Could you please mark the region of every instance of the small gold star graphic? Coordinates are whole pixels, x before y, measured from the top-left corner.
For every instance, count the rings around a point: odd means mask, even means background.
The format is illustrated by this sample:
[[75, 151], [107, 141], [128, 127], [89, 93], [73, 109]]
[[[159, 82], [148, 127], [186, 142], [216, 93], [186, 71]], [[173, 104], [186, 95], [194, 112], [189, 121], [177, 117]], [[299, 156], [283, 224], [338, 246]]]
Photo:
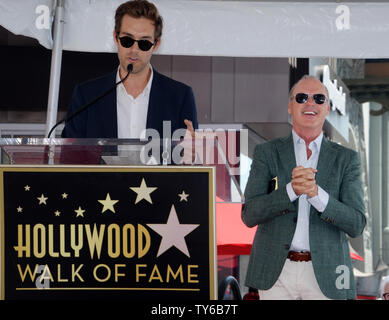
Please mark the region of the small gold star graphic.
[[103, 206], [102, 213], [103, 213], [107, 210], [109, 210], [115, 213], [114, 205], [120, 200], [111, 200], [109, 193], [108, 192], [105, 200], [99, 200], [97, 201], [104, 205]]
[[27, 185], [24, 187], [25, 191], [30, 191], [30, 187], [31, 186]]
[[54, 213], [56, 217], [57, 215], [57, 217], [60, 216], [61, 212], [58, 210], [57, 209]]
[[36, 198], [39, 200], [39, 205], [41, 204], [45, 204], [45, 205], [47, 204], [46, 201], [47, 200], [49, 199], [43, 195], [45, 194], [42, 194], [41, 197]]
[[19, 213], [22, 213], [23, 211], [23, 209], [20, 205], [17, 209], [18, 214]]
[[145, 181], [143, 177], [142, 180], [140, 187], [130, 187], [130, 189], [136, 193], [137, 193], [137, 197], [135, 201], [135, 204], [144, 199], [145, 200], [152, 204], [152, 200], [151, 199], [150, 194], [158, 188], [156, 187], [147, 187], [147, 186]]
[[68, 198], [68, 194], [67, 193], [63, 193], [62, 195], [62, 199], [67, 199]]
[[84, 217], [83, 213], [86, 211], [84, 210], [79, 206], [77, 210], [73, 210], [77, 213], [76, 217], [80, 217], [78, 216]]
[[183, 201], [189, 202], [188, 201], [188, 199], [187, 199], [189, 195], [190, 194], [186, 194], [185, 191], [182, 191], [182, 193], [177, 195], [180, 197], [180, 202]]

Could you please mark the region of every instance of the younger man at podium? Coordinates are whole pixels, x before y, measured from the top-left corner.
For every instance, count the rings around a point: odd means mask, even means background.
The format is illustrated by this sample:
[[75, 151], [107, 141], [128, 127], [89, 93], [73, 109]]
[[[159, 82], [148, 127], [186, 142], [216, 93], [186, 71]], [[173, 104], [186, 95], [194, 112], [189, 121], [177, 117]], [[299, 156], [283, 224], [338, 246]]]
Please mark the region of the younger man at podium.
[[198, 126], [196, 109], [193, 93], [191, 87], [160, 74], [151, 66], [150, 61], [152, 55], [158, 48], [161, 42], [163, 22], [155, 5], [145, 0], [134, 0], [123, 3], [117, 8], [115, 16], [115, 28], [113, 32], [113, 37], [118, 51], [119, 67], [110, 74], [80, 84], [75, 87], [68, 111], [68, 117], [110, 88], [126, 76], [128, 72], [128, 65], [132, 64], [132, 70], [129, 76], [113, 90], [67, 122], [62, 133], [62, 138], [133, 138], [138, 139], [144, 137], [145, 129], [156, 129], [162, 139], [163, 135], [163, 121], [170, 121], [172, 134], [176, 129], [186, 129], [194, 136], [194, 131]]

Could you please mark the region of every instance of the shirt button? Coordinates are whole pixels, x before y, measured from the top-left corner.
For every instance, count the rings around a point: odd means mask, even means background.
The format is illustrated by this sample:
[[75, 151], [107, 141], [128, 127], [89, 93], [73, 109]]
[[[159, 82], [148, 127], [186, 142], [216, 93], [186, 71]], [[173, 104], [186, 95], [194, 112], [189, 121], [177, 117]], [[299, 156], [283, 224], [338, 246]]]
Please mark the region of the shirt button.
[[282, 215], [284, 215], [290, 212], [288, 211], [290, 210], [286, 209], [282, 211]]

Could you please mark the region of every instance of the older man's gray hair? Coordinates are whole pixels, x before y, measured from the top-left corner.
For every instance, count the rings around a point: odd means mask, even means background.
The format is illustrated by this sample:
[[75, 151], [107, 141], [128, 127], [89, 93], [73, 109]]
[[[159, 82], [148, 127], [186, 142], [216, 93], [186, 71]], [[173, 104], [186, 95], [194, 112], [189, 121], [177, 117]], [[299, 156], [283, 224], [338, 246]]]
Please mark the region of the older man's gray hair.
[[[289, 92], [289, 100], [292, 100], [293, 98], [293, 96], [294, 90], [299, 83], [305, 80], [315, 80], [321, 82], [318, 78], [310, 75], [305, 75], [293, 85]], [[322, 82], [323, 87], [325, 88], [326, 94], [327, 99], [329, 99], [329, 93], [327, 88]]]

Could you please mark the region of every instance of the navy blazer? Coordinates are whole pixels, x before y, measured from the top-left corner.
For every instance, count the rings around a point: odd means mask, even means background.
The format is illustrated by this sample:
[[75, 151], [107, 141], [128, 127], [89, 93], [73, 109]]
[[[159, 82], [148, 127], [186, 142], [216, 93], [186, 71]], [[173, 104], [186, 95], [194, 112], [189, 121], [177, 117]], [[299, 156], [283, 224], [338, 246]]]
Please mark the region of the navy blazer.
[[[191, 87], [167, 77], [153, 70], [153, 78], [151, 87], [146, 126], [147, 129], [154, 129], [158, 131], [161, 138], [163, 137], [163, 121], [171, 121], [171, 133], [178, 129], [186, 129], [184, 119], [191, 120], [195, 129], [198, 129], [197, 115], [194, 97]], [[117, 138], [118, 133], [117, 122], [117, 99], [116, 90], [114, 90], [66, 123], [61, 136], [64, 138]], [[102, 77], [77, 85], [74, 90], [67, 114], [69, 116], [86, 104], [94, 99], [99, 95], [115, 85], [117, 70], [111, 73]]]

